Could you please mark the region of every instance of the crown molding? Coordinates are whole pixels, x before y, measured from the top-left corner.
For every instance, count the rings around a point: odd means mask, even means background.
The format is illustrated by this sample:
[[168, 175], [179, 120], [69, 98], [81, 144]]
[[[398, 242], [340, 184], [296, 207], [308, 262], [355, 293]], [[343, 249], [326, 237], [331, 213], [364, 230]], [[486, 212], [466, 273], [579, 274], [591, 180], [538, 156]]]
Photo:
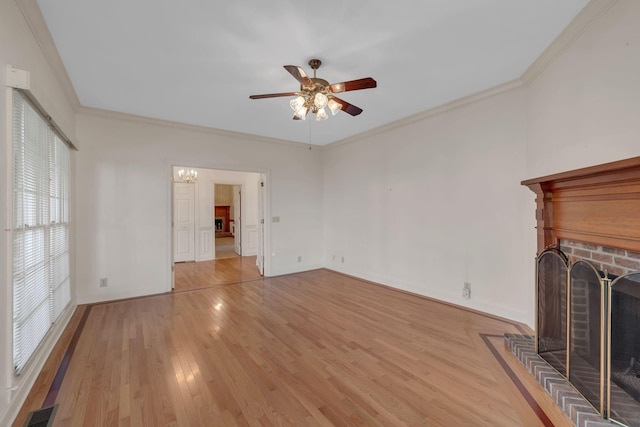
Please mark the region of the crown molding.
[[322, 146], [320, 150], [329, 150], [338, 147], [410, 124], [490, 97], [519, 87], [531, 84], [539, 76], [570, 46], [594, 23], [612, 7], [619, 0], [591, 0], [560, 34], [519, 78], [483, 91], [470, 95], [416, 114], [347, 138]]
[[229, 138], [239, 140], [264, 143], [275, 145], [286, 146], [292, 148], [304, 149], [309, 150], [313, 147], [314, 151], [320, 147], [295, 141], [273, 138], [257, 136], [257, 135], [202, 126], [167, 120], [153, 118], [126, 113], [112, 111], [90, 107], [81, 106], [78, 110], [77, 114], [107, 119], [123, 121], [154, 126], [159, 126], [182, 130], [189, 132], [194, 132]]
[[56, 79], [60, 85], [74, 111], [77, 111], [81, 104], [62, 60], [36, 0], [14, 0], [20, 10], [31, 31]]
[[393, 130], [446, 112], [455, 109], [516, 89], [523, 86], [521, 79], [516, 79], [471, 95], [463, 97], [441, 105], [399, 120], [383, 125], [361, 133], [323, 146], [323, 149], [331, 149], [379, 134]]
[[525, 85], [529, 85], [534, 81], [568, 48], [603, 15], [618, 1], [616, 0], [591, 0], [583, 9], [567, 26], [558, 36], [528, 68], [522, 75], [521, 79]]

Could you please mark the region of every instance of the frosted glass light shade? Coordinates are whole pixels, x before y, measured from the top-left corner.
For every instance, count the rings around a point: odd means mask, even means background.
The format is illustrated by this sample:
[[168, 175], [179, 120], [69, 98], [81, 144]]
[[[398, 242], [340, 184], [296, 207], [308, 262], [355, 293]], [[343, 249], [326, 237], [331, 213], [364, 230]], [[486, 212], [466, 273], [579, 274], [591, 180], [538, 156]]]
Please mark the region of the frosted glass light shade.
[[301, 96], [299, 96], [290, 101], [290, 105], [293, 111], [296, 112], [301, 109], [304, 105], [305, 103], [305, 99]]
[[327, 105], [328, 101], [328, 97], [322, 93], [317, 93], [314, 97], [314, 104], [318, 109], [322, 109]]
[[341, 109], [341, 104], [334, 100], [335, 99], [330, 99], [327, 105], [330, 110], [332, 114], [332, 115], [336, 115]]
[[320, 108], [316, 114], [316, 120], [319, 121], [326, 120], [328, 117], [327, 113], [325, 109], [326, 108]]
[[305, 120], [308, 110], [308, 108], [304, 105], [295, 111], [294, 118], [297, 120]]

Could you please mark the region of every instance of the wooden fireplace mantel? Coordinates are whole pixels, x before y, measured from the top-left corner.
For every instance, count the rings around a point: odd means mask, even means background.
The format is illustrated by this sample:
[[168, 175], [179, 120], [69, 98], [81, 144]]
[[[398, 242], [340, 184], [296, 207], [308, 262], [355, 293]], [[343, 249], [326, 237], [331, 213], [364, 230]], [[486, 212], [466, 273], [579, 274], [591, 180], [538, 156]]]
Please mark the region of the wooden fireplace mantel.
[[537, 246], [538, 254], [548, 247], [557, 245], [560, 239], [567, 239], [640, 252], [640, 156], [623, 160], [522, 181], [521, 184], [527, 186], [536, 194]]

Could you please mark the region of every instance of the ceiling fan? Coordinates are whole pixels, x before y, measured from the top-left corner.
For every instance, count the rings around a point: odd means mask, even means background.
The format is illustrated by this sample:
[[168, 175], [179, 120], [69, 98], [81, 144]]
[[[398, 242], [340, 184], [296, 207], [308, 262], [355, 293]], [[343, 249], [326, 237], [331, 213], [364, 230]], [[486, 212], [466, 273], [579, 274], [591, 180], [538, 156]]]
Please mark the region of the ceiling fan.
[[309, 77], [301, 67], [292, 65], [283, 66], [300, 84], [300, 90], [296, 92], [291, 92], [255, 95], [251, 95], [249, 99], [259, 99], [276, 97], [297, 96], [289, 103], [294, 113], [293, 120], [304, 120], [310, 111], [316, 115], [316, 120], [324, 120], [328, 118], [325, 106], [335, 115], [341, 110], [353, 116], [359, 115], [363, 110], [333, 95], [348, 91], [372, 88], [377, 87], [377, 82], [371, 77], [331, 84], [326, 80], [316, 77], [316, 72], [322, 63], [319, 59], [312, 59], [307, 63], [313, 71], [313, 78]]

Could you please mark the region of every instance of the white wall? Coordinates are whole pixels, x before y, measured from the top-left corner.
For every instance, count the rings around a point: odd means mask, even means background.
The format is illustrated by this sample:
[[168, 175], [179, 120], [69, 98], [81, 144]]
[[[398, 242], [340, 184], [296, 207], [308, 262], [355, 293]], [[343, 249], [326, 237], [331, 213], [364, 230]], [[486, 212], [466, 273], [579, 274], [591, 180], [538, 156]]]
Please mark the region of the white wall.
[[[47, 60], [56, 52], [45, 55], [33, 35], [33, 31], [37, 32], [40, 28], [31, 28], [14, 0], [2, 0], [0, 4], [0, 157], [0, 181], [2, 188], [0, 192], [0, 221], [3, 229], [11, 229], [11, 173], [10, 166], [11, 150], [10, 119], [9, 90], [5, 86], [7, 65], [30, 72], [31, 82], [31, 91], [40, 103], [59, 125], [67, 136], [75, 140], [74, 126], [75, 120], [75, 94], [65, 92], [64, 81], [59, 81], [51, 71], [51, 65]], [[0, 425], [9, 425], [23, 401], [52, 346], [65, 324], [67, 317], [61, 319], [41, 348], [20, 377], [13, 377], [12, 360], [12, 286], [10, 257], [11, 232], [1, 232], [0, 237], [0, 259], [2, 263], [0, 278]], [[71, 218], [71, 231], [73, 237], [73, 224], [74, 212], [72, 203]], [[23, 7], [33, 7], [35, 2], [24, 1]], [[74, 158], [72, 153], [72, 175]], [[72, 294], [74, 280], [72, 272]], [[71, 309], [76, 304], [73, 299]], [[74, 248], [72, 243], [71, 251], [73, 255]]]
[[[264, 141], [235, 134], [87, 110], [77, 115], [77, 135], [84, 147], [78, 154], [78, 176], [76, 188], [78, 202], [77, 223], [77, 298], [80, 303], [164, 292], [170, 290], [170, 178], [172, 165], [187, 165], [196, 168], [267, 172], [267, 203], [272, 215], [280, 215], [281, 221], [266, 228], [272, 256], [267, 261], [266, 275], [277, 275], [321, 266], [322, 221], [321, 165], [318, 152], [301, 144]], [[100, 288], [98, 280], [107, 276], [109, 287]], [[300, 254], [304, 262], [296, 262]]]
[[528, 111], [527, 176], [532, 178], [563, 171], [633, 157], [640, 155], [640, 2], [632, 0], [618, 0], [607, 12], [586, 31], [548, 68], [530, 85]]
[[[330, 268], [418, 293], [524, 322], [533, 326], [534, 261], [536, 246], [533, 193], [518, 184], [521, 180], [640, 155], [640, 8], [640, 3], [632, 0], [618, 0], [526, 86], [435, 115], [427, 116], [413, 123], [331, 146], [324, 155], [325, 264]], [[463, 281], [472, 282], [472, 298], [468, 301], [460, 298]]]
[[[533, 293], [523, 287], [523, 283], [530, 283], [523, 246], [525, 238], [522, 220], [530, 215], [526, 194], [518, 183], [524, 178], [526, 121], [525, 114], [526, 91], [519, 88], [397, 128], [377, 133], [353, 142], [334, 146], [324, 153], [325, 264], [330, 268], [406, 290], [514, 319], [525, 320], [529, 319]], [[461, 298], [464, 281], [471, 281], [472, 297], [469, 301]]]

